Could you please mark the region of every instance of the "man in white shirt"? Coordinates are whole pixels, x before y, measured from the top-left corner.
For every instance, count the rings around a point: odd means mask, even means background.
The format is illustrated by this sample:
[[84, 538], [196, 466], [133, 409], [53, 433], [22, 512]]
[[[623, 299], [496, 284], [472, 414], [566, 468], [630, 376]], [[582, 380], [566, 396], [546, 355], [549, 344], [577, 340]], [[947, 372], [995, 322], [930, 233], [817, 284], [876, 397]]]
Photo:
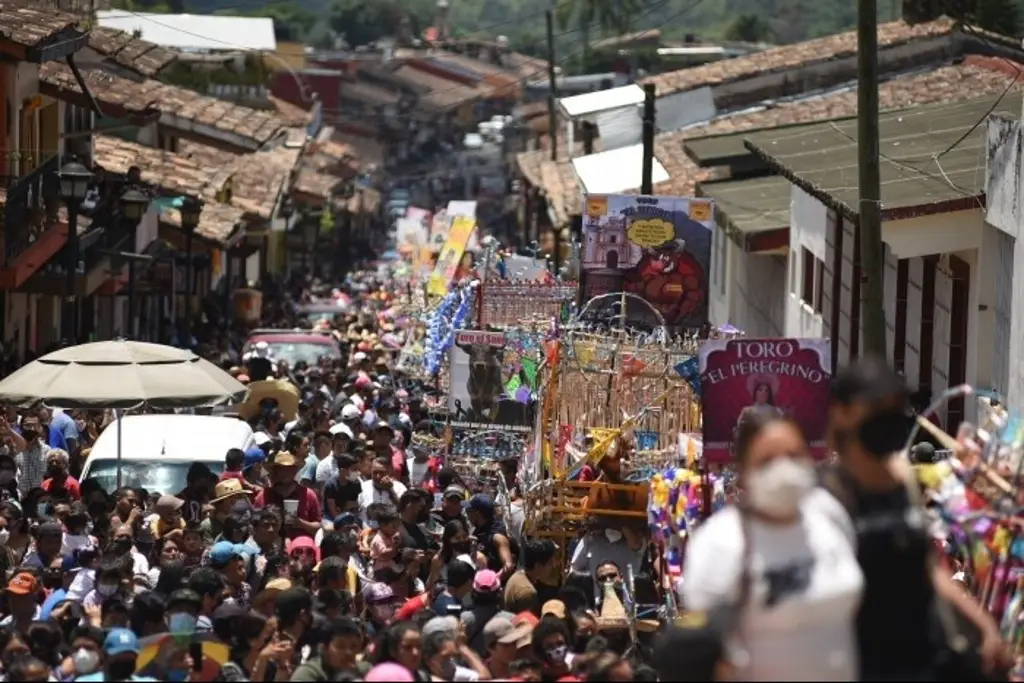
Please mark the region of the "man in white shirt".
[[331, 454], [318, 463], [315, 476], [316, 483], [320, 488], [338, 474], [337, 457], [344, 453], [348, 452], [350, 443], [355, 437], [349, 427], [341, 422], [332, 426], [329, 431], [333, 438]]
[[400, 481], [394, 481], [390, 475], [391, 467], [386, 458], [379, 458], [372, 464], [372, 475], [370, 480], [363, 483], [359, 499], [360, 513], [365, 523], [366, 520], [366, 512], [369, 506], [376, 503], [391, 505], [397, 510], [399, 500], [406, 491], [406, 487]]

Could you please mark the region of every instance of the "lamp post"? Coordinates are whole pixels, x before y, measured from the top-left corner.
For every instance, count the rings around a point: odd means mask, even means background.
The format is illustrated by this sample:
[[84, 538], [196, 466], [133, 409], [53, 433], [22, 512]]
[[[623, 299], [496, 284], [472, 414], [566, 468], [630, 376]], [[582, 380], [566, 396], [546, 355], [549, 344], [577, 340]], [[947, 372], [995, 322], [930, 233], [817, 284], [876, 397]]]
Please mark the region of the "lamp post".
[[70, 161], [62, 167], [58, 174], [60, 182], [60, 194], [68, 209], [68, 230], [65, 248], [66, 286], [66, 298], [62, 328], [65, 337], [71, 344], [77, 341], [78, 327], [76, 293], [79, 250], [77, 219], [80, 207], [87, 193], [93, 174], [88, 168], [74, 161]]
[[[120, 201], [122, 214], [131, 226], [130, 231], [134, 239], [138, 225], [148, 210], [150, 199], [146, 194], [133, 187], [129, 187], [121, 196]], [[129, 273], [128, 290], [128, 319], [133, 338], [138, 338], [138, 317], [135, 313], [135, 268], [136, 258], [128, 258]]]
[[186, 240], [187, 263], [186, 268], [186, 307], [187, 317], [192, 315], [192, 300], [194, 292], [193, 245], [193, 239], [195, 231], [199, 223], [203, 206], [203, 202], [190, 196], [186, 196], [179, 210], [181, 217], [181, 224], [185, 232]]

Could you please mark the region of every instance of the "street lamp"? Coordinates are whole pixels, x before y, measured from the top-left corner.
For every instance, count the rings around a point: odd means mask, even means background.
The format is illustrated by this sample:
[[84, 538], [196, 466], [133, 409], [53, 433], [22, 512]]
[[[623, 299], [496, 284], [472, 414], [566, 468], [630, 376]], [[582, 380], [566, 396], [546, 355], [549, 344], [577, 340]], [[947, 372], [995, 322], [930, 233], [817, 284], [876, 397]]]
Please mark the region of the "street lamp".
[[[120, 202], [123, 218], [128, 221], [131, 226], [130, 230], [133, 237], [141, 219], [145, 216], [151, 200], [148, 195], [134, 187], [130, 187], [121, 195]], [[137, 254], [132, 253], [128, 260], [128, 318], [133, 338], [138, 338], [138, 317], [135, 313], [135, 295], [136, 291], [135, 266]], [[130, 247], [134, 250], [134, 244]]]
[[193, 239], [195, 231], [199, 223], [203, 207], [203, 201], [186, 195], [179, 209], [182, 227], [185, 231], [186, 239], [187, 264], [186, 271], [186, 311], [190, 316], [192, 311], [192, 300], [194, 292], [193, 253]]
[[77, 220], [80, 207], [86, 196], [93, 174], [88, 168], [74, 161], [70, 161], [62, 167], [58, 173], [60, 184], [60, 194], [68, 209], [68, 230], [65, 248], [66, 278], [66, 304], [64, 321], [62, 327], [68, 340], [73, 343], [77, 340], [78, 329], [76, 296], [79, 253]]

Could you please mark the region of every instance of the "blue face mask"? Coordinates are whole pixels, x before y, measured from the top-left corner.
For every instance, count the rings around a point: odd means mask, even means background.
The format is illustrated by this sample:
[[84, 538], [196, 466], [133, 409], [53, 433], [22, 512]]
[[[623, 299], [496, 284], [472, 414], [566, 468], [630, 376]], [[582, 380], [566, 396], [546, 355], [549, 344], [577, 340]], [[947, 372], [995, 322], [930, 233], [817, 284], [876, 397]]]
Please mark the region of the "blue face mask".
[[187, 680], [189, 676], [189, 671], [186, 669], [176, 669], [167, 671], [167, 680], [177, 683], [182, 682]]
[[169, 633], [176, 635], [183, 634], [190, 635], [196, 633], [198, 618], [188, 613], [174, 613], [169, 616], [168, 623]]

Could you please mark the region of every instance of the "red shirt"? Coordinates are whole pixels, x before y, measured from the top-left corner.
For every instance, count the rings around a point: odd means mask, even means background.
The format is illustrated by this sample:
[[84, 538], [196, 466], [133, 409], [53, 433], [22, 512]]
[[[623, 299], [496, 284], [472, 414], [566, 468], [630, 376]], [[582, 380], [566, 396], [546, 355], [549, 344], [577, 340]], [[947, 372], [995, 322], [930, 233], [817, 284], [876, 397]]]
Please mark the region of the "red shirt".
[[[81, 499], [79, 484], [77, 480], [71, 476], [67, 476], [62, 486], [54, 486], [52, 478], [45, 479], [41, 485], [42, 489], [52, 494], [58, 491], [62, 488], [66, 491], [72, 500], [77, 501]], [[53, 486], [54, 490], [50, 491]]]
[[405, 459], [405, 455], [404, 451], [392, 445], [391, 447], [391, 457], [393, 473], [396, 480], [403, 481], [406, 479], [407, 475]]
[[[298, 499], [297, 518], [307, 522], [320, 522], [323, 518], [322, 508], [317, 494], [311, 488], [299, 485], [293, 494], [289, 496], [289, 500]], [[253, 504], [256, 509], [271, 505], [283, 508], [284, 499], [272, 488], [265, 488], [257, 495]], [[284, 534], [289, 538], [301, 537], [310, 535], [302, 529], [286, 529]]]

